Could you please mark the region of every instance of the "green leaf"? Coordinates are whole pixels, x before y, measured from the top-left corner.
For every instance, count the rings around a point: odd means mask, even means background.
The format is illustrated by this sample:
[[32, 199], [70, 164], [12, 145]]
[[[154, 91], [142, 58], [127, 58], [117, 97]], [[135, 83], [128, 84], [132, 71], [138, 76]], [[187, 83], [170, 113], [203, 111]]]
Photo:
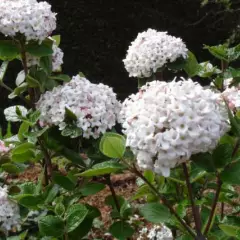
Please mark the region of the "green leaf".
[[114, 223], [110, 226], [109, 231], [114, 237], [120, 240], [124, 240], [131, 237], [134, 233], [135, 232], [133, 228], [131, 227], [129, 223], [123, 221], [119, 221]]
[[79, 76], [83, 78], [86, 78], [85, 74], [83, 72], [79, 72]]
[[61, 134], [66, 137], [69, 136], [72, 138], [75, 138], [81, 136], [83, 132], [82, 129], [79, 128], [79, 127], [72, 125], [68, 126], [66, 126], [64, 130], [62, 130]]
[[228, 164], [230, 161], [231, 163], [232, 155], [233, 148], [231, 144], [221, 144], [217, 146], [217, 147], [213, 152], [212, 159], [213, 157], [213, 162], [216, 168], [221, 168]]
[[[69, 235], [69, 239], [75, 240], [82, 239], [87, 236], [87, 233], [91, 230], [93, 223], [93, 219], [89, 218], [85, 218], [81, 224], [73, 231], [68, 234]], [[96, 238], [95, 240], [97, 240]]]
[[21, 172], [21, 169], [17, 166], [13, 164], [9, 163], [4, 163], [6, 164], [1, 165], [1, 168], [5, 171], [11, 174], [16, 174]]
[[119, 163], [112, 161], [105, 161], [107, 162], [100, 163], [93, 166], [92, 169], [86, 170], [85, 172], [75, 175], [77, 176], [90, 177], [103, 175], [108, 174], [115, 173], [119, 171], [124, 169], [123, 165], [122, 165]]
[[20, 141], [23, 141], [24, 140], [24, 136], [29, 130], [30, 125], [28, 123], [24, 122], [20, 125], [20, 127], [18, 133], [18, 137]]
[[53, 216], [49, 215], [41, 218], [38, 223], [40, 233], [45, 236], [60, 237], [64, 234], [64, 223], [62, 219], [56, 216]]
[[20, 52], [17, 45], [16, 45], [14, 41], [8, 40], [0, 40], [0, 60], [4, 60], [2, 61], [8, 60], [10, 61], [16, 58], [17, 58], [20, 53]]
[[28, 150], [20, 154], [13, 154], [12, 157], [12, 161], [18, 163], [22, 163], [30, 161], [35, 158], [35, 154], [33, 150]]
[[101, 139], [99, 147], [100, 151], [105, 155], [111, 158], [122, 158], [125, 152], [126, 146], [126, 142], [125, 138], [121, 135], [116, 133], [105, 133]]
[[237, 231], [239, 231], [240, 229], [240, 227], [230, 225], [224, 224], [220, 224], [219, 227], [225, 234], [229, 236], [236, 237], [237, 235]]
[[52, 58], [49, 56], [43, 56], [45, 57], [41, 57], [40, 60], [40, 66], [48, 76], [49, 75], [52, 73]]
[[58, 194], [59, 192], [59, 186], [57, 185], [52, 185], [54, 186], [49, 185], [47, 190], [46, 193], [45, 203], [51, 203], [55, 198]]
[[65, 120], [68, 122], [73, 122], [77, 121], [77, 117], [71, 110], [66, 107], [65, 108]]
[[184, 68], [184, 70], [188, 75], [190, 77], [196, 76], [200, 71], [202, 69], [201, 65], [199, 65], [197, 60], [195, 56], [192, 52], [189, 51], [188, 54], [188, 59], [187, 57], [183, 70]]
[[71, 232], [77, 228], [83, 221], [87, 215], [88, 213], [88, 209], [82, 204], [75, 204], [77, 205], [73, 205], [68, 208], [66, 214], [66, 218], [67, 224], [66, 224], [68, 233], [69, 232]]
[[9, 62], [8, 61], [4, 61], [1, 66], [0, 69], [0, 85], [1, 83], [2, 82], [3, 82], [4, 77], [8, 67]]
[[139, 209], [142, 216], [147, 220], [154, 223], [162, 223], [168, 221], [171, 217], [171, 215], [168, 209], [163, 205], [159, 203], [150, 203], [146, 204], [142, 207]]
[[12, 154], [21, 154], [29, 150], [31, 150], [35, 148], [35, 145], [31, 143], [23, 143], [14, 148], [14, 151], [13, 149]]
[[60, 151], [63, 156], [66, 157], [66, 158], [74, 163], [75, 163], [84, 167], [86, 166], [83, 159], [80, 155], [79, 153], [75, 152], [72, 150], [65, 147], [63, 147]]
[[19, 204], [25, 207], [30, 208], [36, 208], [39, 204], [43, 203], [43, 200], [41, 196], [34, 196], [30, 194], [26, 194], [19, 196], [20, 198], [18, 201]]
[[58, 48], [59, 47], [61, 40], [61, 35], [55, 35], [51, 37], [55, 40], [55, 44]]
[[26, 46], [26, 51], [32, 55], [36, 57], [39, 57], [48, 56], [52, 54], [53, 54], [52, 45], [52, 41], [48, 40], [46, 40], [39, 44], [36, 42], [32, 42], [27, 45]]
[[144, 176], [150, 183], [154, 183], [155, 177], [155, 175], [153, 171], [149, 170], [145, 170], [144, 172]]
[[8, 98], [11, 99], [15, 98], [15, 97], [20, 95], [27, 90], [28, 86], [28, 83], [25, 82], [21, 84], [21, 85], [14, 89], [14, 92], [9, 95]]
[[68, 82], [72, 79], [67, 75], [63, 74], [58, 74], [60, 75], [51, 76], [50, 78], [55, 80], [59, 80], [64, 82]]
[[54, 210], [55, 212], [58, 216], [62, 216], [65, 212], [65, 206], [61, 203], [57, 203]]
[[124, 200], [126, 201], [121, 205], [120, 212], [121, 217], [127, 219], [133, 214], [133, 210], [131, 206], [128, 201]]
[[240, 163], [239, 161], [237, 162], [232, 163], [229, 167], [225, 168], [223, 172], [220, 175], [221, 180], [225, 183], [234, 184], [240, 184]]
[[195, 164], [204, 170], [208, 172], [215, 172], [216, 170], [212, 157], [210, 153], [198, 153], [200, 154], [196, 154], [191, 157], [191, 160], [193, 160]]
[[227, 45], [226, 47], [226, 45], [210, 46], [205, 45], [204, 48], [208, 50], [213, 56], [221, 60], [228, 61]]
[[74, 190], [75, 186], [75, 182], [74, 184], [67, 176], [62, 175], [59, 173], [55, 172], [53, 175], [53, 181], [60, 186], [65, 189], [69, 191]]
[[33, 88], [40, 87], [40, 82], [39, 84], [38, 80], [35, 79], [29, 75], [27, 75], [26, 79], [26, 83], [27, 82], [29, 87]]
[[84, 196], [94, 195], [95, 194], [101, 191], [105, 188], [105, 185], [101, 183], [90, 183], [92, 182], [88, 183], [81, 188], [80, 191], [83, 195]]

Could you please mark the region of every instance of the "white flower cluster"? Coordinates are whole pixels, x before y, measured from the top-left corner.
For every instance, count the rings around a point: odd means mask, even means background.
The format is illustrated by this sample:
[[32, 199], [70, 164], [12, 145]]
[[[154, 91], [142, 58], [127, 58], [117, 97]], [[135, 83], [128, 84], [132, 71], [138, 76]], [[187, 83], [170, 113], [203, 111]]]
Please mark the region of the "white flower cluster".
[[0, 227], [7, 231], [11, 230], [14, 227], [18, 227], [20, 222], [20, 217], [18, 205], [12, 201], [8, 199], [8, 191], [6, 187], [0, 187]]
[[137, 38], [132, 42], [128, 49], [126, 58], [123, 60], [125, 67], [128, 72], [130, 77], [149, 77], [159, 69], [169, 62], [173, 62], [181, 57], [186, 59], [187, 55], [187, 50], [186, 46], [181, 39], [168, 35], [167, 32], [159, 32], [152, 29], [148, 29], [148, 30], [138, 34]]
[[150, 229], [149, 229], [145, 227], [140, 230], [140, 236], [136, 239], [139, 240], [147, 239], [152, 240], [173, 240], [173, 238], [172, 233], [170, 229], [164, 225], [160, 226], [155, 225]]
[[227, 102], [230, 109], [235, 110], [239, 110], [240, 108], [240, 85], [238, 86], [230, 86], [233, 80], [234, 79], [230, 78], [224, 80], [224, 84], [223, 84], [225, 89], [222, 94], [222, 96]]
[[174, 167], [178, 164], [184, 162], [190, 158], [192, 154], [209, 151], [215, 148], [219, 139], [229, 128], [226, 115], [226, 111], [220, 103], [218, 103], [219, 95], [213, 92], [209, 89], [205, 89], [190, 79], [186, 80], [168, 82], [154, 81], [143, 86], [137, 94], [134, 94], [124, 101], [120, 115], [123, 124], [124, 132], [127, 136], [126, 144], [130, 147], [137, 158], [138, 164], [142, 169], [150, 169], [166, 177], [170, 175], [170, 168]]
[[35, 0], [0, 0], [0, 32], [7, 36], [14, 37], [18, 34], [21, 34], [25, 36], [27, 41], [32, 40], [36, 40], [41, 42], [47, 37], [55, 30], [56, 26], [56, 14], [51, 11], [51, 6], [46, 2], [39, 2], [39, 3]]
[[[53, 49], [52, 60], [52, 70], [53, 72], [57, 72], [61, 71], [61, 65], [63, 64], [63, 60], [64, 54], [62, 50], [54, 43], [53, 42], [52, 51]], [[26, 55], [27, 62], [27, 66], [30, 68], [32, 66], [41, 64], [40, 63], [40, 58], [33, 56], [28, 53]]]
[[51, 91], [49, 91], [42, 95], [36, 106], [41, 113], [40, 122], [41, 120], [41, 125], [54, 125], [59, 126], [60, 130], [66, 129], [67, 123], [63, 121], [65, 120], [65, 108], [67, 108], [75, 114], [77, 118], [76, 126], [83, 130], [83, 137], [88, 138], [92, 137], [97, 139], [101, 133], [105, 133], [107, 129], [111, 129], [116, 123], [121, 105], [116, 99], [116, 95], [111, 88], [103, 84], [94, 84], [85, 78], [78, 76], [73, 77], [71, 81], [55, 88]]
[[26, 117], [28, 111], [24, 106], [16, 105], [18, 106], [13, 106], [9, 107], [4, 110], [4, 114], [7, 121], [12, 122], [17, 122], [21, 121], [18, 116], [16, 110], [17, 112], [17, 107], [20, 111], [22, 116], [25, 117]]

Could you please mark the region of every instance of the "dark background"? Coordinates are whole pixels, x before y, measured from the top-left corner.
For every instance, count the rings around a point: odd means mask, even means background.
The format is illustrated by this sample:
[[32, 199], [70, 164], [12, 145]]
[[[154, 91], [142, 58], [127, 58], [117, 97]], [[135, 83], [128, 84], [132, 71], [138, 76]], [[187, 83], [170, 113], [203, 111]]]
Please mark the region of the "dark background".
[[[135, 39], [138, 33], [147, 29], [152, 28], [162, 31], [167, 31], [172, 35], [182, 38], [187, 45], [187, 47], [197, 55], [199, 61], [207, 60], [211, 57], [206, 50], [202, 50], [203, 44], [214, 45], [224, 42], [231, 34], [238, 24], [240, 19], [240, 0], [234, 0], [232, 6], [234, 12], [229, 12], [220, 4], [209, 4], [201, 8], [201, 0], [82, 0], [49, 0], [48, 2], [52, 5], [53, 11], [57, 12], [58, 26], [55, 33], [62, 35], [61, 46], [65, 54], [63, 71], [68, 74], [75, 75], [81, 70], [91, 82], [102, 82], [113, 87], [115, 92], [117, 92], [120, 99], [124, 99], [128, 95], [136, 90], [137, 83], [135, 79], [129, 78], [124, 68], [122, 60], [131, 41]], [[4, 90], [0, 88], [0, 126], [3, 121], [2, 112], [5, 107], [16, 103], [16, 100], [10, 102], [7, 98], [8, 93]], [[6, 78], [6, 83], [14, 87], [14, 83], [17, 73], [20, 68], [19, 63], [12, 62]]]

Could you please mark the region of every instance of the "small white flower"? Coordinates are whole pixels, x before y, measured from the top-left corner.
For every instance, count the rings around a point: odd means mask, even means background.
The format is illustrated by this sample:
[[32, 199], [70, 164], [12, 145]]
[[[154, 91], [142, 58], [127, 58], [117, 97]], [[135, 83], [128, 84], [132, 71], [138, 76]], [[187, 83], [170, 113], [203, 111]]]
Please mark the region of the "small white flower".
[[28, 110], [23, 106], [19, 106], [18, 104], [18, 106], [13, 106], [9, 107], [4, 110], [4, 114], [7, 121], [12, 122], [17, 122], [22, 121], [19, 118], [19, 117], [16, 112], [17, 108], [18, 107], [18, 108], [20, 111], [23, 117], [26, 117]]
[[152, 29], [148, 29], [148, 30], [138, 34], [137, 38], [132, 42], [128, 49], [126, 58], [123, 60], [125, 67], [128, 72], [130, 77], [149, 77], [159, 69], [169, 62], [173, 62], [180, 58], [187, 58], [187, 50], [186, 46], [181, 39], [168, 35], [167, 32], [159, 32]]
[[138, 93], [132, 95], [124, 101], [120, 115], [120, 120], [123, 124], [124, 132], [127, 136], [126, 145], [130, 147], [135, 155], [139, 166], [144, 169], [150, 169], [157, 173], [167, 177], [170, 175], [170, 169], [181, 163], [190, 159], [191, 155], [203, 152], [207, 152], [213, 150], [216, 146], [220, 137], [224, 135], [229, 128], [227, 112], [223, 104], [219, 102], [220, 94], [212, 92], [210, 89], [205, 89], [190, 79], [184, 80], [168, 82], [153, 81], [142, 87]]

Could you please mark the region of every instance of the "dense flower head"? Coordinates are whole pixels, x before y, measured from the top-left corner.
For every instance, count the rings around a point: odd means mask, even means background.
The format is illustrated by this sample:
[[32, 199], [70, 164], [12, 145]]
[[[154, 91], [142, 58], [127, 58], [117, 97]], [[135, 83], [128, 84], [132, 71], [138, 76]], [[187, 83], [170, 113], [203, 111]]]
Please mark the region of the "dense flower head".
[[28, 111], [25, 107], [20, 105], [15, 105], [17, 106], [12, 106], [5, 109], [4, 112], [5, 117], [7, 121], [12, 122], [17, 122], [22, 121], [19, 118], [18, 114], [17, 113], [17, 107], [18, 109], [21, 113], [22, 116], [25, 117], [26, 117]]
[[[61, 65], [63, 64], [63, 60], [64, 54], [62, 50], [58, 47], [57, 46], [54, 41], [52, 48], [53, 52], [53, 53], [51, 57], [52, 59], [52, 70], [53, 72], [57, 72], [61, 71]], [[40, 65], [40, 58], [33, 56], [28, 53], [26, 54], [27, 64], [27, 65], [29, 68], [35, 65]]]
[[14, 227], [18, 227], [20, 222], [20, 217], [19, 208], [17, 204], [9, 199], [8, 195], [8, 191], [6, 187], [0, 187], [0, 227], [6, 231], [8, 231], [12, 229]]
[[36, 40], [40, 42], [50, 35], [55, 30], [56, 26], [56, 14], [51, 11], [51, 5], [44, 1], [39, 3], [35, 0], [0, 0], [0, 32], [7, 36], [14, 37], [18, 34], [21, 34], [25, 36], [27, 41], [32, 40]]
[[123, 60], [125, 67], [128, 72], [130, 77], [149, 77], [159, 69], [169, 62], [173, 62], [181, 57], [186, 59], [187, 55], [187, 50], [186, 46], [181, 39], [167, 34], [167, 32], [159, 32], [152, 29], [148, 29], [148, 30], [138, 34], [137, 38], [132, 42], [128, 49], [126, 58]]
[[183, 80], [179, 81], [166, 82], [156, 81], [150, 82], [143, 86], [137, 94], [134, 94], [124, 101], [120, 115], [120, 119], [123, 123], [124, 132], [127, 137], [127, 144], [136, 156], [139, 166], [144, 169], [150, 169], [167, 177], [170, 175], [170, 169], [174, 167], [179, 163], [184, 162], [190, 158], [192, 154], [210, 151], [214, 149], [219, 139], [229, 128], [226, 115], [226, 111], [223, 105], [219, 101], [220, 96], [209, 89], [205, 89], [197, 83], [194, 83], [191, 79]]
[[83, 137], [87, 138], [91, 137], [98, 138], [101, 133], [105, 133], [107, 129], [111, 129], [116, 123], [120, 109], [120, 103], [116, 100], [116, 95], [110, 87], [103, 84], [94, 84], [85, 78], [78, 76], [73, 77], [71, 81], [61, 86], [56, 87], [51, 91], [49, 91], [42, 95], [37, 105], [37, 109], [39, 109], [41, 113], [41, 125], [54, 125], [59, 126], [60, 130], [65, 129], [68, 124], [65, 120], [65, 109], [67, 108], [73, 112], [77, 116], [76, 126], [83, 130]]

